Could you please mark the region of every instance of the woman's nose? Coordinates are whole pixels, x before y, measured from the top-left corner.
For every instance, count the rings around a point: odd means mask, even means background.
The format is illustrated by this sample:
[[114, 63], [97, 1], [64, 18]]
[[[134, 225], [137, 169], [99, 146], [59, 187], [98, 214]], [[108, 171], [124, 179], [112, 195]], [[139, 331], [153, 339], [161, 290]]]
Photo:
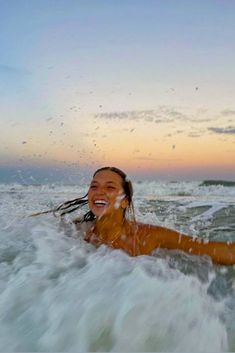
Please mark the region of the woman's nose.
[[101, 186], [100, 186], [96, 189], [96, 193], [99, 194], [104, 194], [105, 192], [105, 188]]

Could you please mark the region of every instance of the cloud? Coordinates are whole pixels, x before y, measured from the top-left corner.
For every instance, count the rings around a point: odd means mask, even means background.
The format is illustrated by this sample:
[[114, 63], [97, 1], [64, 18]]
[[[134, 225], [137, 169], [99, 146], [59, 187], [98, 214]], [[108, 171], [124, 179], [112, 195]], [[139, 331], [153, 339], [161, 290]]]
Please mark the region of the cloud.
[[223, 117], [228, 116], [235, 115], [235, 110], [230, 110], [229, 109], [221, 111], [221, 114]]
[[215, 121], [216, 117], [213, 116], [208, 118], [200, 116], [207, 112], [207, 110], [203, 110], [200, 115], [200, 110], [194, 114], [188, 115], [171, 106], [160, 106], [155, 110], [130, 111], [124, 111], [106, 112], [95, 114], [95, 118], [99, 119], [116, 120], [127, 120], [151, 122], [158, 124], [164, 123], [179, 122], [179, 121], [183, 122], [187, 122], [198, 123]]
[[189, 137], [193, 138], [197, 138], [201, 137], [202, 134], [191, 132], [193, 133], [189, 133], [188, 136]]
[[230, 126], [226, 128], [212, 127], [208, 128], [208, 130], [213, 132], [217, 134], [223, 134], [234, 135], [235, 133], [235, 127]]
[[129, 111], [115, 112], [111, 112], [96, 114], [96, 118], [104, 119], [121, 120], [130, 120], [139, 121], [143, 120], [148, 122], [152, 122], [156, 120], [157, 118], [157, 122], [162, 122], [166, 121], [162, 118], [164, 117], [159, 116], [159, 113], [153, 110], [146, 110], [142, 111]]
[[177, 112], [174, 108], [166, 107], [159, 107], [159, 109], [157, 110], [152, 110], [132, 111], [110, 112], [106, 112], [97, 114], [96, 113], [95, 118], [101, 119], [116, 120], [126, 120], [141, 121], [157, 123], [157, 124], [162, 123], [167, 123], [172, 122], [176, 120], [188, 120], [187, 116], [178, 111]]

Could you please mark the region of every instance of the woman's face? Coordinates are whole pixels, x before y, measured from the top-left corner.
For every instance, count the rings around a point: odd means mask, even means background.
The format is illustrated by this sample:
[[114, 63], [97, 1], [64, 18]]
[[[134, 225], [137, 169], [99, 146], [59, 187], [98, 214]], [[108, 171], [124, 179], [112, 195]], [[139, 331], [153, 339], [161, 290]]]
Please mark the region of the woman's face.
[[122, 178], [117, 174], [109, 170], [104, 170], [97, 173], [92, 179], [88, 193], [88, 201], [89, 207], [96, 217], [99, 217], [108, 214], [112, 214], [115, 212], [123, 212], [127, 205], [127, 200], [125, 197], [122, 184]]

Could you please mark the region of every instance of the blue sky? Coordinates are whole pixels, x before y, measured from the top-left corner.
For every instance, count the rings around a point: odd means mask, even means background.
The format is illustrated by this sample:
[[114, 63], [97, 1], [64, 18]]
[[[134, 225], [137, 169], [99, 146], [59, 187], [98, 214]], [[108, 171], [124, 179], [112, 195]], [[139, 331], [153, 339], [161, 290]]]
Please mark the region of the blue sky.
[[235, 65], [235, 1], [184, 1], [180, 0], [130, 1], [77, 0], [37, 1], [0, 1], [0, 128], [4, 131], [0, 153], [0, 174], [11, 175], [10, 171], [32, 169], [33, 177], [37, 179], [37, 170], [45, 171], [76, 166], [81, 170], [107, 164], [118, 165], [134, 175], [172, 179], [234, 178], [235, 172]]

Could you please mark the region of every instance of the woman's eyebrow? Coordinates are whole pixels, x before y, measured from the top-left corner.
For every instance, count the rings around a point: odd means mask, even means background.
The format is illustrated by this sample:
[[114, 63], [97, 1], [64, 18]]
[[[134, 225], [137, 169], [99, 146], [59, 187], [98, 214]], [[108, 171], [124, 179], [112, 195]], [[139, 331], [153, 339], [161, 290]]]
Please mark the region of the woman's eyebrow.
[[[113, 181], [106, 181], [105, 184], [110, 184], [117, 185], [117, 182]], [[100, 182], [95, 180], [91, 182], [91, 185], [96, 184], [100, 184], [98, 183]]]
[[95, 181], [91, 181], [91, 185], [94, 184], [98, 184], [98, 182], [94, 180]]

